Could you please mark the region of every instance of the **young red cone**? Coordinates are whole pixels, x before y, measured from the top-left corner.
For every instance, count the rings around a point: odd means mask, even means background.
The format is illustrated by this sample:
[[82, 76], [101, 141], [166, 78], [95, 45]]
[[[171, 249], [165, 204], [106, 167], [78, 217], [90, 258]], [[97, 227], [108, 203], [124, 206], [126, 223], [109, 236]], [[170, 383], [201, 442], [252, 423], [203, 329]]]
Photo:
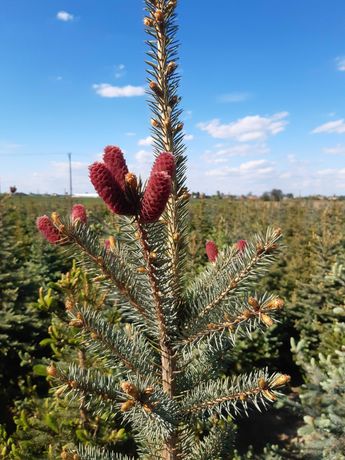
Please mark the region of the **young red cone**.
[[239, 252], [243, 252], [247, 246], [247, 244], [248, 244], [246, 240], [240, 239], [242, 240], [237, 241], [236, 245], [236, 249], [237, 248]]
[[61, 240], [61, 234], [60, 232], [55, 226], [51, 220], [47, 215], [43, 215], [43, 216], [38, 217], [36, 221], [36, 226], [42, 235], [49, 243], [53, 244], [57, 244], [62, 241]]
[[164, 171], [167, 172], [170, 177], [174, 177], [173, 176], [175, 172], [175, 158], [173, 154], [169, 152], [164, 152], [159, 155], [158, 156], [155, 161], [152, 168], [151, 174], [158, 172]]
[[171, 192], [172, 185], [171, 178], [166, 171], [157, 172], [151, 173], [142, 201], [140, 217], [143, 223], [149, 223], [156, 222], [159, 218], [164, 210]]
[[71, 214], [71, 218], [73, 222], [75, 222], [79, 221], [83, 223], [87, 223], [87, 216], [85, 207], [81, 204], [75, 204], [72, 209]]
[[218, 254], [218, 248], [214, 241], [210, 240], [206, 242], [206, 244], [205, 248], [208, 259], [211, 262], [215, 262], [217, 258]]
[[104, 150], [103, 160], [106, 166], [109, 170], [115, 180], [123, 191], [125, 190], [125, 177], [128, 172], [128, 169], [123, 153], [119, 147], [113, 146], [107, 146]]
[[90, 174], [90, 179], [94, 187], [98, 194], [103, 200], [111, 211], [117, 214], [124, 215], [134, 215], [135, 211], [133, 205], [127, 202], [124, 193], [106, 165], [102, 163], [96, 162], [89, 167]]

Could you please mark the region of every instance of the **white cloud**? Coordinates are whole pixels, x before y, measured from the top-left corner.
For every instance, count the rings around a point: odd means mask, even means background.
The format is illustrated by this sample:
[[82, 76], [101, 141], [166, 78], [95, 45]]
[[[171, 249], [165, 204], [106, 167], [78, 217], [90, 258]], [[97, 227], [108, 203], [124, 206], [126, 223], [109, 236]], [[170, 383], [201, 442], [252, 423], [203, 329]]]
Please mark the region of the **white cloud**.
[[337, 57], [335, 61], [336, 61], [336, 65], [338, 70], [341, 71], [345, 71], [345, 57], [343, 56], [339, 57]]
[[129, 137], [133, 137], [137, 135], [136, 134], [135, 132], [126, 132], [125, 135]]
[[184, 136], [184, 140], [186, 141], [190, 141], [194, 140], [194, 135], [190, 134], [185, 134]]
[[56, 16], [57, 19], [64, 22], [70, 22], [74, 20], [74, 15], [66, 11], [59, 11]]
[[341, 119], [329, 122], [328, 122], [316, 128], [311, 132], [313, 133], [336, 133], [340, 134], [345, 133], [345, 123], [344, 119]]
[[139, 163], [150, 164], [154, 158], [153, 153], [145, 150], [139, 150], [134, 156], [135, 158]]
[[237, 176], [243, 176], [248, 179], [249, 178], [266, 176], [272, 173], [274, 170], [272, 163], [264, 159], [254, 160], [246, 162], [241, 164], [237, 167], [224, 167], [207, 171], [206, 174], [208, 176], [218, 177]]
[[198, 126], [201, 130], [205, 131], [213, 137], [221, 139], [232, 138], [240, 142], [246, 142], [264, 140], [270, 135], [275, 135], [284, 130], [288, 123], [286, 119], [288, 112], [280, 112], [268, 117], [264, 117], [257, 115], [244, 117], [228, 124], [221, 124], [220, 119], [215, 119], [208, 122], [199, 123]]
[[153, 141], [152, 137], [150, 136], [147, 137], [142, 139], [141, 138], [138, 142], [138, 145], [141, 146], [148, 146], [152, 145]]
[[266, 154], [270, 152], [270, 150], [265, 143], [261, 144], [249, 144], [236, 144], [228, 146], [220, 145], [216, 146], [217, 150], [213, 151], [206, 151], [204, 158], [210, 163], [218, 163], [227, 161], [228, 158], [241, 156], [245, 156], [255, 154]]
[[145, 93], [145, 88], [141, 86], [135, 86], [129, 85], [121, 87], [117, 86], [113, 86], [107, 83], [102, 83], [100, 84], [93, 84], [93, 88], [99, 96], [107, 98], [133, 97], [138, 96], [143, 96]]
[[345, 146], [339, 144], [333, 147], [324, 148], [324, 152], [328, 154], [337, 155], [345, 155]]
[[251, 96], [251, 94], [247, 92], [232, 92], [234, 93], [229, 93], [220, 95], [218, 98], [219, 102], [227, 103], [231, 103], [242, 102], [248, 100]]

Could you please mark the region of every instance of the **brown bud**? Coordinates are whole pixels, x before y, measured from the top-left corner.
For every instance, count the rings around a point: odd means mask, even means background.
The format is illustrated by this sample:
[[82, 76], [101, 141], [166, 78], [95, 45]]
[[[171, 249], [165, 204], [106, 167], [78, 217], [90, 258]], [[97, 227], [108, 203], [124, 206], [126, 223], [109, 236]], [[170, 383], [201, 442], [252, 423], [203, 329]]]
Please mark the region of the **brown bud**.
[[157, 259], [157, 253], [152, 251], [151, 253], [150, 251], [149, 258], [152, 262], [153, 261]]
[[64, 460], [68, 460], [70, 459], [70, 455], [67, 451], [63, 450], [60, 455], [61, 459]]
[[174, 97], [173, 95], [169, 101], [169, 105], [170, 107], [174, 107], [179, 101], [179, 100], [178, 96], [174, 95]]
[[253, 316], [253, 313], [249, 310], [247, 309], [243, 311], [241, 316], [246, 320], [247, 320]]
[[164, 20], [164, 13], [161, 11], [163, 10], [157, 9], [155, 13], [154, 12], [154, 16], [156, 20], [158, 23], [162, 23]]
[[69, 326], [73, 327], [80, 328], [83, 326], [83, 321], [78, 319], [73, 319], [69, 322]]
[[51, 364], [51, 365], [47, 367], [47, 372], [48, 376], [55, 377], [57, 374], [57, 370], [55, 366], [56, 365]]
[[152, 395], [154, 392], [154, 388], [152, 387], [148, 387], [144, 390], [144, 394], [147, 395]]
[[270, 383], [270, 387], [273, 388], [283, 386], [290, 382], [291, 378], [290, 376], [285, 374], [282, 374], [274, 378], [274, 380]]
[[139, 395], [139, 393], [135, 385], [130, 382], [126, 381], [122, 382], [121, 385], [120, 384], [122, 391], [123, 391], [134, 398], [137, 399]]
[[268, 327], [271, 327], [273, 324], [274, 323], [271, 317], [268, 315], [264, 313], [263, 312], [260, 316], [261, 321]]
[[272, 252], [278, 248], [278, 245], [276, 244], [272, 244], [266, 247], [266, 251], [269, 253]]
[[136, 175], [130, 172], [125, 175], [125, 182], [127, 186], [131, 191], [136, 192], [137, 190], [138, 184]]
[[277, 398], [273, 393], [266, 389], [264, 389], [263, 391], [262, 389], [262, 394], [268, 399], [273, 402], [277, 400]]
[[153, 25], [153, 20], [151, 18], [147, 17], [145, 17], [143, 21], [145, 26], [148, 27], [152, 27]]
[[166, 70], [166, 74], [169, 75], [176, 69], [177, 65], [174, 61], [172, 61], [168, 63]]
[[262, 254], [264, 251], [264, 246], [260, 243], [258, 243], [256, 247], [256, 251], [258, 255]]
[[175, 128], [175, 133], [177, 133], [183, 130], [184, 126], [185, 125], [181, 122], [182, 123], [178, 123]]
[[144, 403], [142, 406], [145, 411], [149, 413], [151, 413], [153, 409], [153, 405], [149, 403]]
[[153, 81], [150, 81], [149, 86], [152, 91], [160, 97], [162, 96], [162, 93], [161, 89], [157, 83]]
[[268, 302], [265, 306], [266, 309], [273, 310], [281, 310], [284, 306], [284, 301], [281, 299], [279, 297]]
[[253, 297], [249, 297], [248, 300], [248, 304], [256, 311], [258, 311], [260, 308], [259, 302]]
[[155, 119], [152, 118], [151, 121], [151, 125], [154, 127], [159, 127], [160, 125], [159, 121]]
[[239, 399], [242, 401], [245, 401], [247, 399], [247, 395], [246, 393], [242, 393], [239, 395]]
[[135, 404], [136, 403], [132, 400], [127, 400], [126, 402], [122, 403], [120, 408], [121, 412], [126, 412], [130, 410]]
[[96, 332], [91, 332], [90, 337], [94, 340], [98, 339], [99, 336], [98, 335]]
[[267, 384], [266, 380], [262, 377], [260, 379], [259, 377], [258, 384], [258, 385], [261, 390], [269, 388], [267, 386]]
[[73, 456], [73, 460], [81, 460], [81, 458], [76, 452]]
[[173, 239], [175, 242], [179, 241], [180, 237], [180, 233], [176, 232], [173, 234]]
[[78, 388], [78, 383], [74, 380], [70, 381], [69, 380], [69, 385], [70, 387], [75, 389]]
[[216, 328], [218, 326], [214, 323], [209, 323], [208, 325], [207, 323], [207, 328], [208, 330], [212, 330]]
[[147, 271], [146, 267], [142, 266], [143, 267], [138, 267], [137, 270], [137, 272], [142, 274], [147, 272]]
[[168, 1], [167, 7], [168, 9], [172, 9], [176, 7], [177, 1], [178, 0], [169, 0], [169, 3]]

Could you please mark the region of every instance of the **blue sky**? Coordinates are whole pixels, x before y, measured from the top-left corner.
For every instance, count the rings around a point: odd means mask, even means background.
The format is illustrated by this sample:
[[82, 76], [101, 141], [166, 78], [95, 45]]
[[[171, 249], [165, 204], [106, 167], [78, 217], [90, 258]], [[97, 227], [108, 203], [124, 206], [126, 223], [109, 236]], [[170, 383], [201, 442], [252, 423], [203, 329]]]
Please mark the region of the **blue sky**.
[[[221, 0], [217, 2], [181, 0], [178, 8], [181, 40], [180, 66], [185, 128], [189, 162], [188, 183], [191, 189], [213, 193], [217, 190], [227, 193], [260, 193], [273, 188], [304, 195], [314, 193], [345, 195], [345, 0]], [[139, 0], [2, 0], [0, 8], [0, 178], [2, 191], [15, 184], [21, 192], [64, 192], [68, 187], [67, 152], [72, 152], [75, 193], [94, 192], [87, 176], [87, 166], [99, 158], [104, 145], [113, 144], [123, 147], [131, 169], [145, 177], [152, 161], [150, 142], [149, 114], [144, 95], [145, 82], [143, 14], [143, 2]]]

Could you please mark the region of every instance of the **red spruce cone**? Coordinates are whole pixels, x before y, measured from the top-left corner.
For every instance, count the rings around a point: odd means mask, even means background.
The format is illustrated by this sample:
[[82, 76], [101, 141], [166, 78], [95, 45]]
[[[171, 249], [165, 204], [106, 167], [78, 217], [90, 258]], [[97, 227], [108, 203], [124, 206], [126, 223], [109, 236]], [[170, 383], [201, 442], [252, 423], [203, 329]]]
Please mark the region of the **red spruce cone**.
[[79, 221], [86, 224], [87, 222], [87, 216], [85, 207], [81, 204], [75, 204], [72, 209], [71, 214], [71, 218], [73, 222]]
[[152, 169], [151, 174], [158, 172], [164, 171], [168, 173], [171, 178], [175, 173], [175, 158], [173, 154], [169, 152], [164, 152], [160, 154], [159, 154], [154, 163]]
[[212, 240], [208, 241], [207, 240], [205, 248], [208, 259], [211, 262], [215, 262], [217, 258], [218, 254], [218, 248], [214, 241], [210, 241]]
[[247, 241], [242, 239], [242, 240], [237, 241], [236, 245], [236, 249], [237, 248], [239, 252], [243, 252], [247, 246]]
[[106, 165], [102, 163], [96, 162], [89, 167], [90, 175], [90, 179], [94, 187], [98, 194], [103, 200], [111, 211], [117, 214], [126, 215], [131, 215], [135, 214], [135, 210], [131, 204], [127, 202], [124, 193]]
[[61, 240], [61, 235], [60, 231], [56, 228], [50, 218], [46, 215], [37, 218], [36, 222], [36, 226], [37, 228], [46, 240], [52, 244], [58, 244]]
[[122, 152], [120, 148], [115, 146], [107, 146], [104, 150], [103, 160], [106, 166], [109, 170], [115, 180], [123, 191], [125, 190], [125, 176], [128, 172], [128, 168]]
[[164, 210], [171, 192], [172, 185], [171, 178], [166, 171], [160, 171], [151, 173], [142, 201], [141, 212], [140, 216], [142, 221], [146, 223], [156, 222], [159, 218]]

